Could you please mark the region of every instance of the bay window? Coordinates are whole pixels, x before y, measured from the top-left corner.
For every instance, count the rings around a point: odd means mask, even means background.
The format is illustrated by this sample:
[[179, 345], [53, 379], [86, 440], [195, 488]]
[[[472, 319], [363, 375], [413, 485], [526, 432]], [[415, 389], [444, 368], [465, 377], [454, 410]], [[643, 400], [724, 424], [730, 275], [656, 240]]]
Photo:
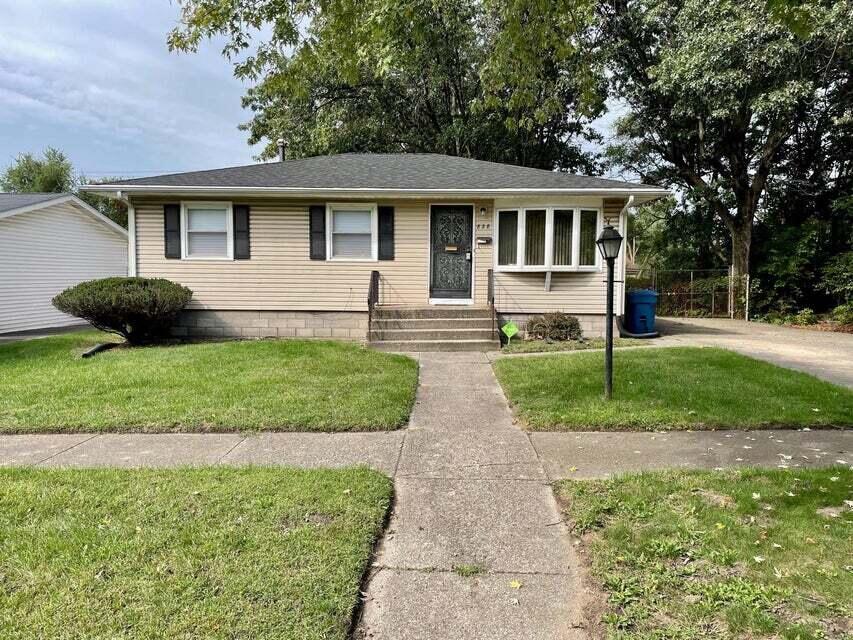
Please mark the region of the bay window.
[[497, 251], [497, 271], [565, 271], [598, 269], [599, 263], [595, 240], [601, 227], [600, 210], [591, 208], [558, 207], [538, 207], [497, 209], [495, 227]]

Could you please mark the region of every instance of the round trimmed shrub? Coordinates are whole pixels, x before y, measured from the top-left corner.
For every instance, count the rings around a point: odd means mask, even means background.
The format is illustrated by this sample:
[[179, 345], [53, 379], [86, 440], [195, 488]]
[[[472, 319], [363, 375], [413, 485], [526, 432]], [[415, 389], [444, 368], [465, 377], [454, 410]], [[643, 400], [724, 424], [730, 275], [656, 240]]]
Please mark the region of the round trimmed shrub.
[[193, 292], [188, 288], [166, 279], [129, 277], [113, 277], [83, 282], [65, 290], [52, 299], [53, 305], [62, 312], [84, 319], [100, 330], [121, 335], [132, 345], [146, 344], [157, 341], [166, 335], [177, 314], [189, 303]]
[[527, 321], [526, 329], [528, 337], [537, 339], [562, 341], [571, 340], [579, 340], [583, 337], [579, 320], [575, 317], [562, 312], [553, 312], [531, 317]]

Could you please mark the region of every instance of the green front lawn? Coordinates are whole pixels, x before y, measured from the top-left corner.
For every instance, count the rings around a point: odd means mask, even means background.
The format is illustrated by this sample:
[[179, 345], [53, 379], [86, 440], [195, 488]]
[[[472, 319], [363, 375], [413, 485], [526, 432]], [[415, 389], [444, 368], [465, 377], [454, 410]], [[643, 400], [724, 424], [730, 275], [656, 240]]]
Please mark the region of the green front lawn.
[[807, 375], [721, 349], [680, 347], [627, 350], [614, 352], [614, 375], [613, 398], [609, 403], [603, 400], [603, 355], [599, 353], [582, 353], [558, 357], [505, 358], [494, 362], [496, 374], [509, 399], [529, 428], [535, 430], [642, 430], [664, 428], [678, 429], [847, 426], [853, 424], [853, 392]]
[[181, 638], [283, 640], [346, 639], [363, 575], [392, 497], [391, 480], [371, 470], [215, 469], [187, 470], [0, 470], [0, 637], [9, 640], [40, 638], [103, 640]]
[[138, 348], [119, 348], [82, 360], [80, 352], [104, 339], [104, 334], [88, 332], [0, 345], [0, 432], [121, 431], [216, 431], [250, 429], [326, 431], [391, 429], [406, 423], [414, 399], [418, 373], [417, 363], [409, 358], [377, 352], [357, 345], [330, 341], [237, 341]]
[[600, 607], [611, 639], [709, 638], [732, 640], [747, 638], [774, 638], [807, 640], [850, 638], [853, 612], [853, 512], [850, 508], [853, 474], [847, 467], [823, 470], [791, 471], [670, 472], [639, 474], [606, 481], [564, 481], [555, 487], [575, 534], [582, 536], [584, 556], [591, 558], [592, 573], [603, 589]]
[[[542, 340], [513, 340], [501, 349], [501, 354], [548, 352], [577, 351], [595, 349], [604, 349], [606, 341], [602, 338], [592, 338], [582, 342], [573, 340], [546, 342]], [[648, 340], [625, 338], [614, 338], [614, 348], [634, 346], [647, 346], [651, 344]]]

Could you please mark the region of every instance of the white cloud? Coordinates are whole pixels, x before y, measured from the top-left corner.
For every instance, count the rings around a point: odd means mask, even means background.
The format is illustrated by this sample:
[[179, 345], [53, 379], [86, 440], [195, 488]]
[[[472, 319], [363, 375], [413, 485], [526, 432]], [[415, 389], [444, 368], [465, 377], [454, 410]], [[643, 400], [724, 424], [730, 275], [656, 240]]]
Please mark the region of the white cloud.
[[250, 117], [239, 105], [244, 88], [232, 77], [230, 64], [219, 56], [220, 45], [212, 44], [193, 56], [169, 53], [164, 40], [178, 17], [178, 7], [168, 2], [130, 2], [47, 0], [23, 3], [0, 0], [0, 104], [0, 165], [21, 151], [38, 151], [51, 144], [65, 150], [79, 169], [92, 173], [124, 174], [205, 168], [251, 162], [252, 153], [237, 125]]

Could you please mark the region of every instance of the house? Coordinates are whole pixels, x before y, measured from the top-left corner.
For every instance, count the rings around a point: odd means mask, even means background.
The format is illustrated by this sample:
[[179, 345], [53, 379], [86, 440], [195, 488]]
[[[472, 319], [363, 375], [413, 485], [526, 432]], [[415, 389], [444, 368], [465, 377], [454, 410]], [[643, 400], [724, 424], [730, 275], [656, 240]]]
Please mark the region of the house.
[[[530, 314], [561, 310], [578, 316], [587, 335], [604, 333], [605, 273], [594, 241], [605, 222], [625, 232], [626, 208], [667, 194], [662, 188], [434, 154], [365, 154], [351, 153], [119, 181], [86, 189], [128, 201], [130, 224], [130, 274], [170, 278], [193, 289], [195, 298], [175, 329], [177, 335], [212, 335], [324, 337], [374, 341], [388, 349], [494, 348], [496, 335], [491, 311], [522, 324]], [[624, 281], [624, 266], [620, 261], [617, 280]], [[616, 296], [621, 311], [621, 284]]]
[[51, 299], [66, 288], [86, 280], [112, 276], [124, 276], [127, 272], [127, 231], [75, 196], [64, 193], [0, 193], [0, 334], [79, 325], [81, 320], [61, 313], [52, 306]]

